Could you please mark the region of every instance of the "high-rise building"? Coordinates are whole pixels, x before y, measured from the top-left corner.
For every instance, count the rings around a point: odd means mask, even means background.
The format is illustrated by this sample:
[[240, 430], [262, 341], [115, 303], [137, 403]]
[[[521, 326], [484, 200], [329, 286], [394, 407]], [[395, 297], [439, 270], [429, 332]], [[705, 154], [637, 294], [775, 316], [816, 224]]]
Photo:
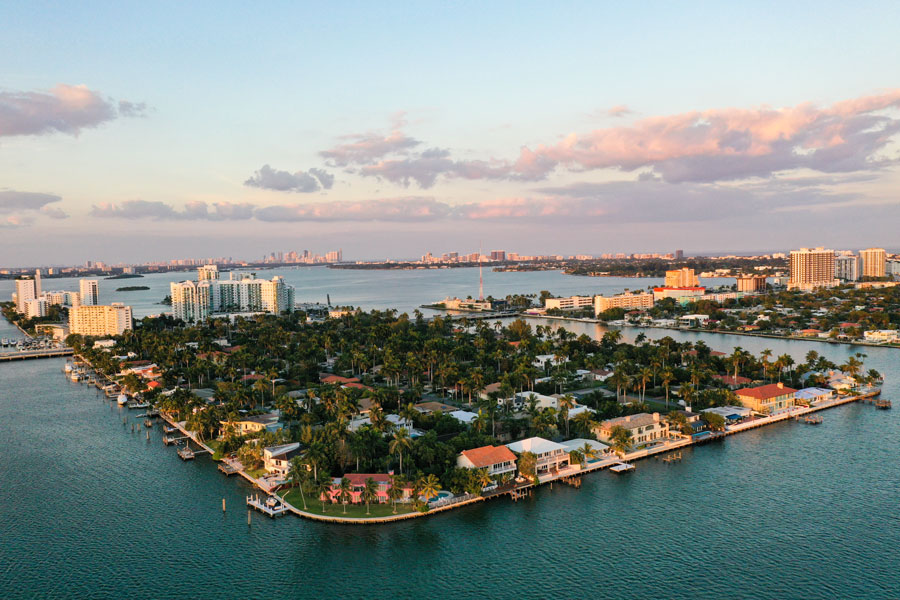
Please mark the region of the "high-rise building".
[[37, 298], [26, 301], [25, 317], [32, 318], [45, 317], [48, 313], [49, 301], [45, 298]]
[[858, 281], [860, 272], [859, 265], [859, 258], [851, 252], [846, 252], [835, 256], [835, 278], [845, 281]]
[[331, 251], [326, 254], [325, 258], [326, 262], [342, 262], [342, 250], [339, 249], [338, 251]]
[[219, 273], [217, 265], [212, 264], [210, 265], [204, 265], [198, 268], [198, 281], [213, 280], [219, 280]]
[[835, 255], [833, 250], [819, 247], [814, 249], [804, 248], [790, 252], [790, 279], [787, 287], [797, 289], [812, 289], [818, 287], [829, 287], [835, 284]]
[[249, 274], [237, 274], [232, 272], [230, 280], [209, 279], [196, 282], [192, 281], [174, 282], [170, 283], [170, 295], [172, 302], [172, 312], [174, 317], [191, 323], [202, 321], [217, 313], [250, 312], [265, 312], [276, 314], [292, 311], [294, 306], [294, 288], [285, 284], [283, 278], [275, 277], [271, 280], [257, 279]]
[[35, 294], [36, 298], [40, 298], [42, 294], [41, 279], [41, 273], [40, 269], [36, 269], [34, 277], [35, 283]]
[[99, 304], [99, 282], [95, 279], [81, 279], [79, 283], [80, 295], [80, 304], [83, 306], [94, 306]]
[[736, 279], [736, 291], [754, 293], [766, 291], [766, 277], [763, 275], [739, 275]]
[[885, 277], [886, 254], [885, 250], [881, 248], [870, 248], [865, 250], [860, 251], [860, 256], [862, 264], [862, 277]]
[[666, 272], [664, 287], [699, 287], [699, 280], [693, 269], [687, 268], [680, 268], [682, 269], [668, 270]]
[[493, 261], [501, 261], [501, 262], [506, 260], [506, 252], [503, 250], [493, 250], [490, 254], [490, 259]]
[[120, 303], [114, 303], [110, 305], [84, 305], [69, 309], [69, 323], [70, 333], [91, 336], [102, 336], [121, 335], [127, 330], [132, 329], [132, 310], [130, 306], [126, 306]]
[[15, 284], [16, 290], [15, 294], [16, 308], [17, 312], [25, 314], [27, 309], [27, 302], [36, 298], [35, 280], [29, 278], [21, 278], [16, 280]]
[[684, 255], [682, 249], [677, 249], [675, 252], [674, 259], [677, 260], [682, 260]]

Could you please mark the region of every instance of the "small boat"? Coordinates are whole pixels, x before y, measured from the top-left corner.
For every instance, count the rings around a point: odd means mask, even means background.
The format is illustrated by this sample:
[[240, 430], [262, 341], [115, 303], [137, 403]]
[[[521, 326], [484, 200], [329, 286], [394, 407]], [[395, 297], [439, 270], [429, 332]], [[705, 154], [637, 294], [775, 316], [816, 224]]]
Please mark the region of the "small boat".
[[152, 428], [154, 423], [153, 421], [149, 419], [145, 419], [143, 423], [146, 428]]
[[128, 398], [127, 395], [123, 394], [119, 394], [117, 398], [117, 401], [118, 405], [123, 406], [128, 402]]
[[64, 372], [69, 373], [71, 373], [73, 369], [73, 365], [72, 364], [67, 362], [64, 367]]

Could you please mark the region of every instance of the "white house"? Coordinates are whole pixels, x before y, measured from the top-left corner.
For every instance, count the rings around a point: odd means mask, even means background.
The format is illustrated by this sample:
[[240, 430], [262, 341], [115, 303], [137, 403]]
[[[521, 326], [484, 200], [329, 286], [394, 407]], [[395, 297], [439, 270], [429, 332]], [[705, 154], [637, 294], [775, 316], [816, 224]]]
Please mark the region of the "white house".
[[569, 455], [566, 446], [538, 437], [533, 437], [527, 439], [511, 443], [506, 445], [508, 449], [517, 454], [528, 452], [535, 454], [536, 458], [536, 472], [538, 476], [563, 468], [569, 465]]
[[288, 444], [266, 447], [263, 450], [263, 457], [264, 467], [266, 471], [283, 477], [287, 477], [290, 467], [290, 459], [300, 454], [300, 444], [297, 442]]
[[478, 448], [462, 451], [457, 458], [457, 466], [461, 468], [474, 469], [486, 469], [489, 475], [495, 476], [516, 472], [516, 456], [505, 446], [485, 446]]

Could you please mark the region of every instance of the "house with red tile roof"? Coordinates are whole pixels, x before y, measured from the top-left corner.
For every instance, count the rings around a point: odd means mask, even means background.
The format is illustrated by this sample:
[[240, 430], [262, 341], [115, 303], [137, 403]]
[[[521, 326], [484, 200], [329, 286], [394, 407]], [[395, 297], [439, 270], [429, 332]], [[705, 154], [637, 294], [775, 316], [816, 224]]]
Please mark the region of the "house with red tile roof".
[[756, 387], [739, 389], [735, 392], [738, 398], [745, 407], [764, 414], [775, 414], [791, 408], [794, 404], [795, 389], [786, 386], [781, 382]]
[[743, 386], [746, 386], [753, 382], [750, 378], [739, 376], [736, 377], [732, 375], [713, 375], [712, 378], [717, 380], [732, 389], [737, 389]]
[[492, 476], [502, 475], [508, 473], [516, 473], [516, 455], [505, 446], [494, 446], [490, 445], [463, 451], [457, 456], [457, 466], [461, 468], [474, 469], [487, 469], [488, 474]]
[[353, 377], [349, 378], [327, 373], [319, 373], [320, 383], [326, 384], [343, 385], [360, 382], [359, 378]]

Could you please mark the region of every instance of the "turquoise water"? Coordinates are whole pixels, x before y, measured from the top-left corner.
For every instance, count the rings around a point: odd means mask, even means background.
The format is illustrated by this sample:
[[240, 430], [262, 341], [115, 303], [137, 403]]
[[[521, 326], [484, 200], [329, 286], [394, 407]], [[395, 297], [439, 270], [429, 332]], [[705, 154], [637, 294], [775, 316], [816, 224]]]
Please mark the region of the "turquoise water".
[[[493, 500], [431, 517], [378, 527], [335, 526], [288, 517], [274, 521], [255, 513], [248, 528], [245, 501], [248, 485], [218, 473], [207, 457], [184, 463], [160, 441], [161, 430], [131, 432], [132, 416], [87, 387], [64, 380], [61, 360], [51, 359], [0, 365], [0, 598], [408, 598], [436, 595], [451, 598], [755, 598], [772, 599], [845, 598], [898, 599], [900, 469], [896, 468], [900, 447], [899, 410], [879, 411], [867, 405], [851, 405], [824, 412], [819, 427], [787, 422], [731, 437], [722, 443], [686, 450], [681, 462], [638, 461], [636, 472], [625, 478], [603, 472], [586, 476], [580, 490], [565, 486], [541, 487], [526, 501]], [[650, 330], [648, 334], [705, 340], [713, 349], [728, 350], [736, 344], [755, 352], [765, 347], [800, 358], [812, 348], [838, 362], [856, 349], [848, 346]], [[898, 400], [900, 351], [865, 347], [867, 365], [887, 374], [885, 397]], [[9, 337], [9, 326], [0, 319], [0, 337]]]

